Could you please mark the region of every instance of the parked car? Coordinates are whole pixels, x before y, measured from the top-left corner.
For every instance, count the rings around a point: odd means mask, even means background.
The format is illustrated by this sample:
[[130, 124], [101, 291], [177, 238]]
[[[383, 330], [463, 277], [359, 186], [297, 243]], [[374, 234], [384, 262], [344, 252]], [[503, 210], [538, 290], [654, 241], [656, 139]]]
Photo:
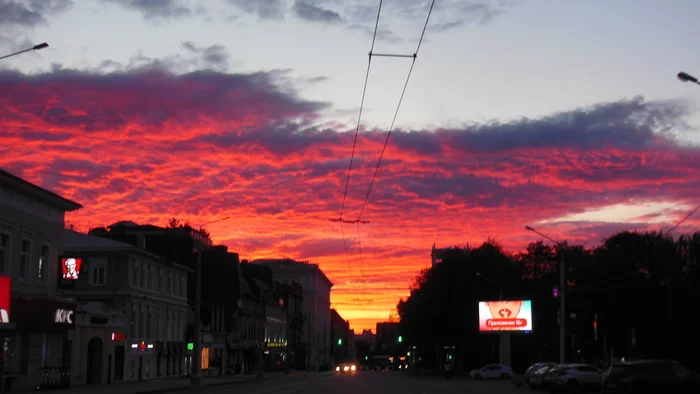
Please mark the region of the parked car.
[[533, 388], [539, 389], [540, 388], [544, 388], [544, 379], [546, 375], [550, 370], [554, 369], [558, 365], [554, 365], [544, 366], [535, 371], [526, 381], [529, 386]]
[[700, 393], [700, 380], [697, 374], [673, 360], [640, 360], [615, 363], [604, 373], [602, 380], [602, 393], [609, 394], [651, 392], [656, 393], [681, 394]]
[[475, 380], [488, 379], [507, 379], [513, 377], [513, 371], [511, 367], [499, 364], [490, 364], [478, 369], [470, 371], [469, 376]]
[[589, 364], [584, 364], [561, 364], [549, 370], [544, 377], [544, 388], [553, 391], [578, 391], [582, 389], [595, 390], [600, 390], [602, 380], [603, 370]]
[[540, 370], [545, 367], [551, 367], [557, 365], [557, 363], [555, 362], [539, 362], [531, 365], [526, 371], [524, 375], [524, 378], [525, 382], [529, 384], [529, 379], [536, 371]]

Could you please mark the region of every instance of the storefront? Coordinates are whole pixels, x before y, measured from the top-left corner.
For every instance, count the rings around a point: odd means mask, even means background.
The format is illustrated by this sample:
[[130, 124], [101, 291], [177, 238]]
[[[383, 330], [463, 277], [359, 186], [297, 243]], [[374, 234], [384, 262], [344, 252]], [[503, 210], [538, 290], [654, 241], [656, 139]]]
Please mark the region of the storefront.
[[55, 299], [39, 296], [22, 296], [11, 299], [9, 318], [14, 327], [9, 330], [4, 330], [4, 352], [6, 359], [4, 375], [13, 379], [13, 390], [30, 388], [37, 389], [68, 387], [70, 383], [71, 345], [70, 339], [75, 325], [74, 318], [75, 304], [67, 299]]

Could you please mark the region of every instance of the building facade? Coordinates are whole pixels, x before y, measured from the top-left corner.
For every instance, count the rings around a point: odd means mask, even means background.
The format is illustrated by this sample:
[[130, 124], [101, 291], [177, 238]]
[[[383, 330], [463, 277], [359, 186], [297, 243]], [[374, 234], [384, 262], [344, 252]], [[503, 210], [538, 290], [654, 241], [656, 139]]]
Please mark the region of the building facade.
[[71, 384], [102, 383], [147, 380], [163, 377], [184, 375], [186, 361], [187, 277], [191, 270], [137, 246], [77, 232], [66, 230], [64, 251], [61, 261], [65, 264], [75, 264], [80, 267], [79, 276], [66, 285], [65, 294], [75, 299], [78, 304], [76, 326], [73, 338], [73, 355], [71, 375]]
[[354, 335], [351, 336], [350, 326], [348, 321], [344, 320], [335, 309], [331, 309], [331, 356], [335, 365], [345, 362], [355, 361], [351, 356], [351, 348], [354, 354], [354, 346], [352, 346], [352, 342]]
[[297, 283], [301, 284], [303, 291], [302, 312], [305, 318], [303, 330], [306, 344], [306, 369], [314, 370], [330, 368], [332, 361], [330, 355], [330, 292], [333, 284], [326, 276], [317, 264], [311, 264], [307, 262], [299, 262], [289, 259], [270, 259], [268, 260], [256, 260], [251, 263], [270, 267], [276, 280], [285, 283]]
[[[4, 363], [0, 363], [0, 376], [13, 378], [13, 390], [38, 387], [45, 388], [68, 385], [67, 369], [71, 362], [71, 339], [74, 322], [75, 302], [64, 296], [57, 289], [61, 274], [58, 261], [63, 249], [64, 239], [65, 213], [79, 209], [80, 205], [4, 171], [0, 170], [0, 342], [3, 346]], [[7, 379], [0, 379], [1, 386]]]

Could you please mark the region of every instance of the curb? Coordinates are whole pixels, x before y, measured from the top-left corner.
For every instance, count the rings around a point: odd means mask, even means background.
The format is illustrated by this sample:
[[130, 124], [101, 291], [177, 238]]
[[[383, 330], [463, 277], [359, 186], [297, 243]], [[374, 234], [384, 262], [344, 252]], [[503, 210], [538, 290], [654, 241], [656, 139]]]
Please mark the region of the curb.
[[240, 380], [235, 380], [213, 383], [206, 384], [201, 384], [198, 386], [186, 385], [167, 388], [147, 390], [131, 392], [128, 394], [153, 394], [166, 393], [179, 392], [210, 387], [251, 383], [256, 381], [260, 382], [268, 380], [273, 380], [278, 377], [271, 377], [259, 379], [255, 377], [251, 377], [250, 379]]

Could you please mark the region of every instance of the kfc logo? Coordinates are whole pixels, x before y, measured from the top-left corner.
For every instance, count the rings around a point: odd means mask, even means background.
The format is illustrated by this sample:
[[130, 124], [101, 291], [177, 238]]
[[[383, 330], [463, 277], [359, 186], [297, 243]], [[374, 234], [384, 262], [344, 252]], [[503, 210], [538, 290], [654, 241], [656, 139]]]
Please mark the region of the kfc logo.
[[55, 316], [54, 321], [55, 323], [66, 324], [73, 324], [73, 310], [57, 309], [55, 312]]
[[11, 277], [0, 276], [0, 324], [10, 322], [9, 316], [10, 310], [11, 282]]
[[78, 258], [61, 258], [62, 266], [62, 278], [66, 280], [78, 280], [82, 263], [82, 259]]

